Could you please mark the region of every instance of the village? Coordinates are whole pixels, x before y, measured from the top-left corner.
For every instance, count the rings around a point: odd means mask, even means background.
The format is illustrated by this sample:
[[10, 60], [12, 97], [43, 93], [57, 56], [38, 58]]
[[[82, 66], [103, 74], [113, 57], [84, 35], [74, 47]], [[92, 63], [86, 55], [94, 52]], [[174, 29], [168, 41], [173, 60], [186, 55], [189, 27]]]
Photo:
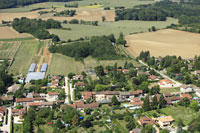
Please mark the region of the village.
[[[30, 110], [35, 110], [35, 112], [39, 112], [42, 110], [51, 110], [55, 113], [50, 120], [46, 120], [45, 116], [42, 124], [50, 126], [57, 124], [59, 120], [64, 126], [59, 129], [71, 130], [73, 126], [78, 126], [80, 121], [82, 121], [86, 123], [85, 127], [90, 129], [93, 124], [90, 122], [96, 121], [88, 116], [90, 114], [95, 115], [94, 111], [99, 113], [95, 116], [98, 121], [102, 119], [98, 118], [104, 114], [104, 109], [111, 110], [102, 125], [106, 126], [107, 130], [112, 129], [116, 123], [116, 118], [112, 118], [114, 114], [119, 116], [116, 117], [121, 121], [120, 115], [125, 115], [131, 119], [126, 121], [126, 130], [132, 133], [140, 133], [143, 127], [150, 124], [155, 131], [156, 132], [162, 132], [166, 131], [173, 132], [177, 131], [181, 122], [172, 116], [161, 111], [163, 108], [170, 107], [184, 106], [198, 112], [199, 110], [200, 94], [200, 90], [197, 86], [190, 84], [185, 84], [172, 78], [162, 71], [157, 70], [146, 64], [144, 60], [138, 60], [142, 65], [136, 66], [131, 63], [126, 62], [123, 67], [121, 66], [117, 66], [117, 62], [114, 66], [108, 66], [105, 68], [98, 66], [88, 72], [89, 73], [83, 72], [80, 74], [69, 73], [66, 77], [62, 75], [45, 75], [48, 65], [44, 63], [41, 67], [40, 72], [36, 72], [37, 65], [33, 63], [30, 67], [27, 77], [24, 79], [17, 75], [17, 81], [10, 87], [8, 89], [7, 93], [0, 97], [1, 101], [0, 114], [0, 129], [5, 132], [11, 132], [11, 130], [17, 130], [14, 125], [22, 125], [26, 118]], [[72, 122], [65, 123], [65, 119], [54, 111], [56, 111], [62, 114], [62, 110], [66, 108], [71, 108], [78, 112], [78, 122], [74, 124], [74, 116], [71, 116]], [[193, 69], [192, 64], [186, 64], [191, 67], [192, 74], [199, 76], [199, 70]], [[183, 130], [187, 130], [188, 126], [182, 123]], [[146, 113], [153, 111], [152, 115]], [[113, 113], [118, 111], [123, 113]], [[88, 126], [88, 119], [90, 123]]]

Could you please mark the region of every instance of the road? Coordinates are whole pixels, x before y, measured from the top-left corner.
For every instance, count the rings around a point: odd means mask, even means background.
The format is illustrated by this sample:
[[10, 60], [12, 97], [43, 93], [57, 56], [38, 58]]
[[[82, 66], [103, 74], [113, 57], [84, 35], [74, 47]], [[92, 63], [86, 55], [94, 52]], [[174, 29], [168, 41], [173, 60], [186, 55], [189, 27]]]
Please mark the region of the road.
[[161, 75], [163, 78], [171, 80], [174, 84], [175, 83], [174, 87], [179, 87], [183, 85], [183, 84], [179, 82], [174, 80], [168, 76], [157, 70], [148, 66], [147, 64], [140, 60], [138, 61], [143, 65], [148, 67], [152, 70], [153, 70]]
[[11, 117], [11, 108], [9, 106], [8, 111], [8, 121], [6, 125], [5, 122], [1, 128], [0, 128], [2, 131], [6, 131], [6, 132], [10, 133], [10, 129]]
[[69, 104], [69, 98], [68, 100], [69, 93], [68, 95], [69, 90], [68, 83], [68, 77], [65, 77], [65, 86], [64, 87], [66, 96], [65, 100], [65, 104]]
[[74, 101], [73, 96], [74, 98], [74, 91], [73, 93], [74, 89], [73, 87], [72, 89], [72, 84], [70, 82], [69, 87], [70, 85], [70, 91], [71, 101], [73, 102]]

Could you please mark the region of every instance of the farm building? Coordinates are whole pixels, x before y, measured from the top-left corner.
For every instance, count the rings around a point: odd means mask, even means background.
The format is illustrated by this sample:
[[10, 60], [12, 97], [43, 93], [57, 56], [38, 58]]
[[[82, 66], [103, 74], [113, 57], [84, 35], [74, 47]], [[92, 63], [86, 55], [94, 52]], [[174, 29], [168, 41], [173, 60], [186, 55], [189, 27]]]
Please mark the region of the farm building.
[[27, 83], [31, 81], [31, 80], [35, 80], [44, 79], [45, 75], [45, 72], [29, 72], [27, 75], [25, 82]]
[[45, 63], [44, 64], [43, 63], [40, 71], [42, 72], [46, 72], [47, 70], [48, 65], [49, 64]]
[[34, 72], [36, 67], [36, 64], [34, 63], [32, 63], [29, 69], [29, 72]]

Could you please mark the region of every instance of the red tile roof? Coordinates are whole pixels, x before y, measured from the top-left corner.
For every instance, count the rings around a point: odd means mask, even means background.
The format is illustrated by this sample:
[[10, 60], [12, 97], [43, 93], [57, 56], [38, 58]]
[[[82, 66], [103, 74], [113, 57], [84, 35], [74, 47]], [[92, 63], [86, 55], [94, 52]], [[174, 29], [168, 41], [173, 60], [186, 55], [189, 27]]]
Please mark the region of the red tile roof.
[[79, 83], [75, 83], [75, 86], [85, 86], [85, 83], [81, 82], [77, 82]]
[[144, 92], [141, 90], [137, 90], [129, 93], [131, 94], [129, 95], [135, 95], [142, 94]]
[[33, 98], [16, 98], [16, 102], [32, 102], [33, 100]]
[[57, 92], [48, 92], [48, 95], [59, 95], [59, 93]]
[[181, 94], [180, 96], [184, 98], [186, 97], [191, 100], [192, 98], [193, 97], [189, 94]]

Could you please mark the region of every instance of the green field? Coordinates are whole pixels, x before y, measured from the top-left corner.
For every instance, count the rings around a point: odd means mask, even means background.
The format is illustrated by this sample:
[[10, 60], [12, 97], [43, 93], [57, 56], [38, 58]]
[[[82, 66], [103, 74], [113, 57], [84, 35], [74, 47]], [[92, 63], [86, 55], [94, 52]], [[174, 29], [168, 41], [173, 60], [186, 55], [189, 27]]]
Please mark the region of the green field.
[[[95, 4], [95, 3], [103, 5], [105, 7], [112, 7], [123, 6], [129, 8], [130, 8], [136, 5], [145, 4], [150, 4], [156, 2], [153, 0], [84, 0], [80, 1], [76, 1], [79, 5], [79, 7], [83, 7], [88, 6], [91, 4]], [[64, 7], [65, 3], [66, 2], [43, 2], [45, 3], [40, 3], [27, 6], [17, 8], [3, 9], [0, 10], [0, 13], [6, 13], [23, 12], [27, 12], [33, 9], [40, 8], [50, 8], [55, 7], [57, 8]], [[72, 3], [74, 2], [70, 2], [68, 3]]]
[[116, 35], [118, 37], [120, 32], [122, 32], [126, 35], [133, 33], [143, 32], [147, 32], [149, 28], [150, 28], [153, 26], [160, 29], [165, 28], [173, 23], [176, 24], [179, 22], [177, 20], [169, 17], [167, 21], [140, 21], [128, 20], [113, 22], [101, 22], [100, 21], [99, 26], [84, 25], [78, 24], [63, 24], [63, 27], [67, 28], [71, 28], [71, 30], [54, 29], [48, 30], [52, 33], [57, 35], [63, 40], [73, 39], [77, 39], [81, 37], [86, 37], [104, 35], [108, 35], [112, 33]]
[[19, 49], [16, 54], [13, 64], [12, 63], [10, 70], [9, 68], [9, 73], [13, 73], [15, 74], [20, 73], [25, 74], [27, 73], [31, 63], [32, 63], [32, 59], [37, 50], [37, 45], [38, 47], [39, 43], [38, 41], [23, 41]]
[[[75, 61], [75, 59], [70, 57], [65, 56], [60, 54], [53, 54], [52, 61], [51, 59], [51, 64], [48, 71], [48, 74], [53, 75], [57, 74], [60, 75], [66, 75], [71, 72], [76, 73], [81, 73], [83, 71], [87, 71], [91, 68], [93, 68], [98, 65], [101, 65], [105, 67], [105, 66], [110, 65], [114, 65], [116, 61], [119, 67], [120, 66], [124, 66], [124, 64], [126, 60], [109, 60], [97, 61], [97, 60], [90, 57], [86, 58], [84, 61], [84, 63], [79, 61]], [[133, 60], [129, 60], [128, 62], [132, 62], [134, 65], [138, 65], [138, 63]]]
[[174, 88], [162, 88], [160, 89], [160, 93], [167, 93], [180, 92], [180, 88], [178, 87]]
[[191, 120], [198, 116], [199, 114], [200, 116], [200, 112], [195, 112], [190, 108], [188, 106], [188, 108], [180, 106], [176, 107], [172, 106], [170, 107], [169, 107], [161, 109], [162, 111], [163, 112], [168, 115], [171, 115], [175, 120], [175, 125], [177, 125], [177, 121], [180, 117], [182, 119], [184, 124], [187, 125], [191, 122]]
[[27, 37], [25, 38], [16, 38], [4, 39], [0, 39], [0, 41], [6, 42], [19, 41], [23, 41], [36, 39], [33, 37]]
[[15, 42], [11, 43], [4, 42], [0, 44], [0, 59], [12, 59], [14, 56], [17, 50], [20, 46], [20, 43], [17, 42], [13, 43]]

